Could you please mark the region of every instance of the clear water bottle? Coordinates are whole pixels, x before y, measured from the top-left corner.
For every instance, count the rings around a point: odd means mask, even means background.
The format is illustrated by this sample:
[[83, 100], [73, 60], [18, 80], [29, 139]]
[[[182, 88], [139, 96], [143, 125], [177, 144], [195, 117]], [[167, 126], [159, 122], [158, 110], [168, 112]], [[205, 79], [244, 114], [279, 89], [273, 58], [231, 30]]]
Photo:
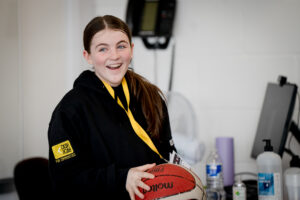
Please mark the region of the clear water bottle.
[[224, 188], [223, 179], [222, 162], [219, 155], [218, 154], [216, 149], [213, 149], [206, 161], [206, 178], [207, 186], [206, 190], [207, 194], [207, 200], [225, 200], [226, 198], [226, 194]]

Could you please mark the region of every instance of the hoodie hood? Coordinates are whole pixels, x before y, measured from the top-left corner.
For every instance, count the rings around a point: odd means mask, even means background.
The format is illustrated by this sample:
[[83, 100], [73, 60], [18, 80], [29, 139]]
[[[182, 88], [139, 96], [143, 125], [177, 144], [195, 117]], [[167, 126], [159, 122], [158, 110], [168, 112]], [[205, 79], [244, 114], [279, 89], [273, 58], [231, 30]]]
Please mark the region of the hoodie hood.
[[105, 88], [103, 83], [102, 82], [96, 75], [93, 71], [87, 70], [85, 71], [83, 71], [75, 81], [73, 85], [73, 88], [81, 88], [79, 87], [87, 88], [93, 90], [99, 91], [104, 91]]

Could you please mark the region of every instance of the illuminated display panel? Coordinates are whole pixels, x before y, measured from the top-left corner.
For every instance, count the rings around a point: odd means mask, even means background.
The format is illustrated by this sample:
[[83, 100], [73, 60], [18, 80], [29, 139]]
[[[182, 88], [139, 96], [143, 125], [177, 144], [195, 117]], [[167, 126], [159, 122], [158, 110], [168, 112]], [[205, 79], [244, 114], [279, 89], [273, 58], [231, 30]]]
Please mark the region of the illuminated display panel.
[[141, 31], [146, 32], [150, 32], [154, 33], [155, 32], [156, 22], [157, 13], [158, 7], [158, 2], [156, 1], [152, 2], [152, 1], [150, 2], [145, 2], [143, 16], [142, 15]]

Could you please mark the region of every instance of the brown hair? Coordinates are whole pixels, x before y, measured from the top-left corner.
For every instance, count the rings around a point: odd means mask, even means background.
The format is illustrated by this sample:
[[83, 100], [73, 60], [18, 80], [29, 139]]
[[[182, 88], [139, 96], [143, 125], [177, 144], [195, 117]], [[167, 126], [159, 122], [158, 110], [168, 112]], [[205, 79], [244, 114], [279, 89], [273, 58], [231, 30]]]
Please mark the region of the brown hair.
[[93, 36], [98, 32], [104, 29], [108, 29], [117, 30], [121, 31], [126, 34], [129, 40], [129, 41], [131, 45], [131, 33], [127, 24], [120, 19], [116, 17], [110, 15], [106, 15], [104, 16], [99, 16], [92, 19], [86, 26], [83, 35], [83, 40], [84, 48], [89, 54], [90, 52], [90, 47]]
[[[147, 131], [155, 138], [159, 138], [160, 128], [161, 130], [163, 119], [164, 121], [163, 102], [164, 96], [162, 92], [159, 88], [152, 84], [143, 77], [137, 74], [131, 70], [128, 70], [126, 74], [131, 92], [140, 104], [141, 102], [142, 111], [144, 115], [147, 122]], [[84, 49], [89, 53], [92, 39], [95, 34], [100, 31], [106, 29], [118, 30], [126, 34], [131, 45], [131, 33], [127, 24], [120, 19], [116, 17], [109, 15], [104, 16], [99, 16], [94, 18], [89, 22], [85, 28], [83, 36]]]

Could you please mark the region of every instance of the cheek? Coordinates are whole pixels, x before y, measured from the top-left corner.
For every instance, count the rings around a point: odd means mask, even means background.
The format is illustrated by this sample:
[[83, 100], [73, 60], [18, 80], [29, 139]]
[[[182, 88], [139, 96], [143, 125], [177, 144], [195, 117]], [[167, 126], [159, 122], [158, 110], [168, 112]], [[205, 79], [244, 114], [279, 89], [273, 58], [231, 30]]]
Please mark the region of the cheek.
[[99, 66], [103, 65], [104, 67], [106, 60], [103, 56], [96, 56], [96, 58], [95, 56], [93, 60], [94, 64], [95, 65]]
[[132, 55], [129, 53], [127, 53], [124, 57], [124, 59], [128, 62], [130, 62], [132, 58]]

